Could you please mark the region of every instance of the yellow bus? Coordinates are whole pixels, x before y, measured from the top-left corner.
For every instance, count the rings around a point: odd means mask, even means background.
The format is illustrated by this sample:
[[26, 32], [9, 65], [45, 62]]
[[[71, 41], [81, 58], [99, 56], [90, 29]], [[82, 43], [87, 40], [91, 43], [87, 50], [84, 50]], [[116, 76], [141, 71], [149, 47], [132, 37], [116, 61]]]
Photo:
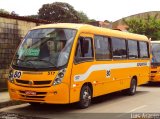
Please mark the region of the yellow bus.
[[38, 26], [29, 31], [20, 45], [15, 55], [11, 64], [11, 68], [8, 83], [9, 91], [11, 99], [16, 100], [20, 100], [28, 102], [32, 105], [41, 103], [62, 104], [72, 103], [76, 102], [80, 108], [87, 108], [91, 103], [91, 98], [121, 90], [130, 95], [134, 95], [136, 91], [136, 87], [149, 81], [150, 73], [150, 58], [149, 41], [146, 36], [129, 33], [116, 30], [107, 29], [84, 24], [78, 24], [60, 23], [58, 24], [53, 24]]
[[160, 82], [160, 41], [151, 41], [151, 50], [152, 54], [151, 69], [151, 80], [149, 81], [154, 82]]

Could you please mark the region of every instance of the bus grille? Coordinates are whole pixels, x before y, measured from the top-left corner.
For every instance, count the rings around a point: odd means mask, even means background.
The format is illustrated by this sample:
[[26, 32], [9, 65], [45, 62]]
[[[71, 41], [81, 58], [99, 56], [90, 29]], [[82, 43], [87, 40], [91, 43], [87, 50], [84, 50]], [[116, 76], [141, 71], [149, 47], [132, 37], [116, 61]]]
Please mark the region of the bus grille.
[[157, 73], [157, 71], [151, 71], [151, 73]]
[[16, 79], [16, 82], [22, 84], [29, 84], [29, 81], [21, 80]]
[[30, 81], [31, 80], [24, 80], [16, 79], [16, 83], [19, 85], [32, 87], [36, 87], [37, 85], [37, 87], [42, 86], [47, 86], [51, 85], [52, 80], [38, 81], [32, 81], [33, 84], [31, 86]]

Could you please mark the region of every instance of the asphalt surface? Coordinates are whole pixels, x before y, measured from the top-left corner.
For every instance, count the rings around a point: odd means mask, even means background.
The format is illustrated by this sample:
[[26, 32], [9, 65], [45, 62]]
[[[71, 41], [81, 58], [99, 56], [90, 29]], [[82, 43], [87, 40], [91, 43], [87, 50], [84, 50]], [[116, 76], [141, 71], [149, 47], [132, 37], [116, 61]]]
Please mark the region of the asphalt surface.
[[[82, 119], [80, 118], [86, 119], [90, 118], [95, 119], [100, 118], [98, 119], [105, 118], [121, 118], [125, 119], [132, 118], [140, 116], [141, 115], [135, 115], [140, 113], [142, 116], [146, 116], [143, 114], [158, 114], [155, 116], [159, 116], [155, 119], [160, 119], [160, 83], [156, 83], [154, 84], [144, 85], [137, 88], [137, 93], [133, 96], [125, 96], [120, 92], [118, 92], [99, 97], [94, 99], [92, 104], [89, 108], [85, 109], [77, 109], [75, 105], [76, 104], [58, 105], [50, 105], [42, 104], [36, 107], [33, 107], [28, 104], [23, 104], [15, 106], [8, 107], [0, 109], [0, 118], [3, 117], [3, 119], [10, 119], [6, 117], [8, 116], [6, 115], [15, 114], [15, 115], [14, 119], [18, 119], [18, 116], [25, 119], [27, 116], [31, 118], [40, 118], [67, 119], [71, 119], [69, 118], [78, 119]], [[150, 115], [145, 115], [148, 116], [152, 116]]]

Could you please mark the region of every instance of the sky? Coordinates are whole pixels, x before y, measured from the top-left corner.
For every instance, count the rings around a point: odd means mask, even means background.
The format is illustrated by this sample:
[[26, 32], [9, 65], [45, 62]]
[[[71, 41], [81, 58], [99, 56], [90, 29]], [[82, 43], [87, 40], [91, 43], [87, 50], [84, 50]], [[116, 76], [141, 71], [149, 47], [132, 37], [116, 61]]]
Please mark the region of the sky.
[[10, 12], [14, 11], [21, 16], [37, 14], [39, 9], [40, 8], [41, 8], [43, 4], [51, 3], [56, 2], [66, 2], [73, 6], [75, 10], [82, 11], [91, 19], [94, 19], [98, 21], [105, 21], [103, 20], [115, 21], [124, 17], [144, 12], [153, 11], [160, 11], [160, 0], [0, 0], [0, 9], [4, 9]]

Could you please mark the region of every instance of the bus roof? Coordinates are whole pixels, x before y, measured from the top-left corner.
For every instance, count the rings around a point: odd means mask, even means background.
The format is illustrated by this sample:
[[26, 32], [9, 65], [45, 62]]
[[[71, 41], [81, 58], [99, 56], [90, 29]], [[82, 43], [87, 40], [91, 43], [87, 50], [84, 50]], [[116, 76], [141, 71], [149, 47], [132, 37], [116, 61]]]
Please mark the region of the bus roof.
[[151, 43], [160, 43], [160, 41], [151, 41]]
[[92, 25], [84, 24], [67, 23], [66, 23], [58, 23], [54, 24], [50, 24], [38, 26], [32, 29], [32, 30], [36, 29], [49, 28], [66, 28], [75, 29], [81, 31], [85, 33], [91, 33], [99, 35], [104, 35], [112, 37], [117, 37], [126, 39], [141, 40], [145, 41], [149, 41], [147, 37], [144, 35], [135, 34], [127, 32], [120, 31], [116, 30], [109, 29], [107, 28], [97, 27]]
[[35, 29], [48, 28], [67, 28], [74, 29], [78, 29], [84, 26], [90, 26], [92, 25], [82, 24], [68, 23], [57, 23], [53, 24], [42, 25], [32, 28]]

